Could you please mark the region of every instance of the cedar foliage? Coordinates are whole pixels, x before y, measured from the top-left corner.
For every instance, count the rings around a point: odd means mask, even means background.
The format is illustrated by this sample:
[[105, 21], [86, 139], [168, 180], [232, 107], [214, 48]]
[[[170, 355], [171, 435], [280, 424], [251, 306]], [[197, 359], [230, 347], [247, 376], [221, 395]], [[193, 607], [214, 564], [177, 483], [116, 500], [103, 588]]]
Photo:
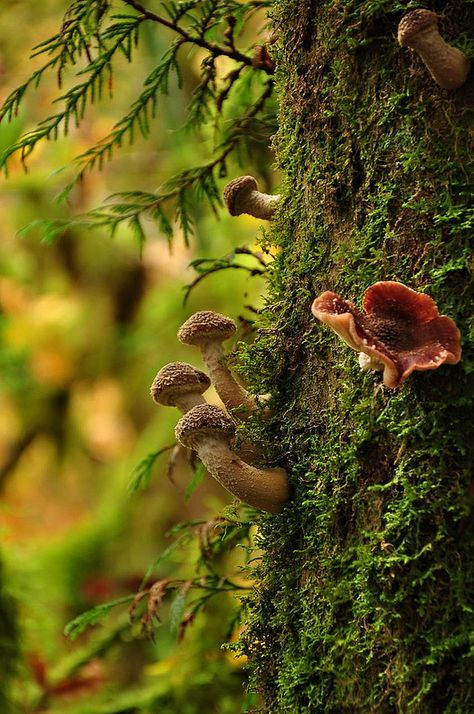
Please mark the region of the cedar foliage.
[[[61, 135], [68, 135], [72, 126], [78, 126], [95, 104], [113, 97], [116, 63], [123, 57], [132, 65], [144, 25], [153, 25], [170, 36], [169, 44], [151, 72], [143, 80], [142, 90], [127, 112], [103, 138], [75, 159], [75, 176], [63, 189], [60, 199], [66, 199], [88, 171], [102, 168], [124, 145], [132, 144], [138, 136], [148, 138], [159, 107], [160, 97], [168, 94], [171, 84], [182, 88], [182, 63], [188, 61], [190, 49], [203, 51], [199, 81], [188, 109], [187, 128], [197, 132], [204, 124], [214, 126], [214, 153], [204, 165], [189, 168], [170, 178], [155, 193], [131, 190], [113, 195], [100, 207], [72, 220], [56, 221], [43, 224], [46, 239], [52, 240], [70, 226], [80, 224], [107, 228], [113, 233], [122, 222], [130, 226], [141, 245], [146, 237], [142, 222], [145, 215], [157, 222], [163, 235], [172, 240], [173, 220], [177, 221], [187, 241], [193, 230], [192, 204], [204, 200], [215, 213], [221, 202], [217, 180], [226, 176], [229, 157], [238, 150], [248, 156], [254, 143], [267, 140], [272, 128], [273, 111], [267, 107], [273, 87], [271, 66], [253, 61], [254, 46], [239, 50], [239, 37], [255, 14], [270, 5], [267, 0], [253, 0], [244, 4], [231, 0], [190, 0], [161, 2], [159, 12], [154, 12], [135, 0], [119, 0], [118, 6], [108, 0], [75, 0], [67, 7], [59, 32], [34, 48], [33, 57], [46, 57], [45, 63], [9, 95], [0, 109], [0, 121], [10, 121], [18, 114], [27, 94], [38, 87], [51, 74], [55, 75], [60, 93], [55, 101], [61, 108], [18, 139], [0, 155], [0, 168], [8, 175], [9, 160], [19, 154], [24, 165], [41, 140], [56, 140]], [[232, 69], [223, 75], [217, 63], [223, 58], [232, 61]]]

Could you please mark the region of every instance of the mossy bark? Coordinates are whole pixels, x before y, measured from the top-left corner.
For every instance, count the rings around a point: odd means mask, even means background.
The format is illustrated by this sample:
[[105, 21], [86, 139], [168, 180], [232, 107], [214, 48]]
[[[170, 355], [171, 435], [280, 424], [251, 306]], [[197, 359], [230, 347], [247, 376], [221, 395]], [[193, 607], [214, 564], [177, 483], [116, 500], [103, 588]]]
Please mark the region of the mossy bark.
[[[280, 249], [270, 280], [270, 294], [259, 337], [248, 355], [258, 390], [275, 394], [274, 419], [265, 429], [275, 445], [275, 459], [288, 467], [295, 496], [282, 515], [262, 520], [261, 535], [265, 556], [245, 638], [255, 685], [262, 697], [264, 712], [391, 713], [474, 712], [474, 530], [472, 472], [474, 449], [472, 396], [474, 391], [472, 258], [468, 244], [473, 235], [474, 72], [462, 88], [451, 93], [438, 87], [415, 54], [396, 45], [396, 27], [404, 12], [417, 4], [387, 1], [277, 0], [273, 19], [279, 36], [277, 82], [281, 104], [279, 132], [274, 143], [283, 177], [282, 205], [267, 238]], [[462, 332], [463, 354], [461, 364], [413, 374], [397, 391], [383, 388], [380, 373], [361, 373], [356, 354], [310, 314], [311, 301], [324, 290], [332, 290], [359, 304], [364, 290], [378, 280], [397, 280], [433, 296], [440, 310], [454, 319]], [[473, 55], [474, 2], [431, 2], [429, 8], [440, 13], [444, 38]]]

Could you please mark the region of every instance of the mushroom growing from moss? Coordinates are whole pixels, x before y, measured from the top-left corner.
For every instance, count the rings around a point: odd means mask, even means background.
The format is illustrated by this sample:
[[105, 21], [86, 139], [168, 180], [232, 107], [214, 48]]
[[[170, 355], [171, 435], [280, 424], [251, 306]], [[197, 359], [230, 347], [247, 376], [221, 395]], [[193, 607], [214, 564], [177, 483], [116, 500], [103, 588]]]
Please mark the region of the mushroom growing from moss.
[[247, 214], [260, 219], [271, 220], [276, 210], [280, 196], [267, 194], [259, 191], [257, 182], [255, 178], [251, 176], [243, 176], [234, 179], [225, 186], [223, 195], [226, 206], [231, 216], [235, 216], [243, 214]]
[[154, 401], [158, 404], [166, 406], [175, 406], [184, 413], [196, 405], [204, 403], [202, 395], [209, 387], [211, 382], [208, 376], [203, 372], [184, 362], [172, 362], [161, 368], [155, 377], [151, 386], [151, 394]]
[[470, 69], [470, 61], [461, 51], [445, 42], [438, 30], [438, 14], [425, 9], [417, 9], [404, 16], [399, 23], [397, 39], [400, 45], [409, 47], [418, 53], [433, 78], [438, 85], [446, 89], [455, 89], [464, 84]]
[[365, 314], [352, 303], [329, 291], [323, 293], [312, 303], [312, 312], [318, 319], [327, 324], [349, 345], [366, 356], [359, 359], [362, 369], [383, 369], [383, 383], [390, 388], [396, 388], [415, 370], [435, 369], [444, 364], [456, 364], [461, 359], [460, 332], [452, 319], [439, 313], [435, 303], [430, 296], [415, 291], [401, 283], [392, 281], [382, 281], [374, 284], [365, 291], [362, 304]]
[[235, 334], [236, 326], [233, 320], [219, 313], [212, 311], [199, 311], [191, 316], [180, 328], [178, 332], [178, 339], [185, 344], [198, 346], [201, 350], [203, 359], [210, 373], [211, 380], [226, 408], [242, 419], [248, 418], [250, 412], [256, 408], [256, 401], [235, 379], [226, 365], [222, 342], [228, 339]]
[[279, 513], [290, 496], [287, 475], [284, 469], [280, 468], [259, 469], [244, 462], [230, 449], [230, 441], [235, 433], [235, 427], [232, 421], [221, 408], [211, 405], [206, 404], [193, 407], [178, 422], [175, 432], [177, 440], [184, 446], [196, 451], [203, 464], [212, 476], [232, 494], [248, 504], [271, 513]]

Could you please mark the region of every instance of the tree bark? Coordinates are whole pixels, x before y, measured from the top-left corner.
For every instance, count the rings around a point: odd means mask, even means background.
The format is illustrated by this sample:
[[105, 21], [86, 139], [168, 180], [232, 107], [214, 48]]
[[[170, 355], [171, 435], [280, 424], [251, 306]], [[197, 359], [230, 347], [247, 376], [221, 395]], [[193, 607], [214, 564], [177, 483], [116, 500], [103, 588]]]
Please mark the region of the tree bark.
[[[267, 238], [280, 249], [273, 268], [267, 309], [263, 312], [261, 333], [250, 354], [249, 379], [258, 382], [258, 392], [274, 392], [274, 417], [268, 429], [277, 461], [288, 468], [294, 491], [293, 499], [281, 516], [262, 519], [261, 540], [265, 554], [259, 573], [261, 586], [252, 604], [245, 644], [264, 712], [399, 713], [474, 712], [474, 536], [472, 468], [474, 458], [472, 333], [472, 258], [468, 243], [473, 234], [474, 71], [456, 92], [439, 88], [415, 53], [396, 44], [396, 31], [406, 3], [385, 1], [279, 0], [275, 3], [277, 82], [280, 99], [280, 127], [275, 146], [283, 180], [281, 206]], [[453, 318], [462, 333], [463, 355], [460, 364], [412, 374], [397, 391], [382, 387], [380, 372], [360, 372], [356, 354], [310, 314], [311, 300], [327, 289], [359, 304], [364, 290], [378, 280], [395, 280], [433, 296], [441, 312]], [[462, 48], [474, 31], [474, 2], [431, 2], [429, 8], [440, 14], [440, 28], [446, 40]]]
[[10, 687], [12, 679], [16, 673], [20, 652], [19, 632], [17, 622], [16, 604], [10, 594], [8, 593], [4, 583], [5, 576], [2, 556], [0, 552], [0, 711], [4, 714], [9, 714], [13, 711], [13, 707], [10, 695]]

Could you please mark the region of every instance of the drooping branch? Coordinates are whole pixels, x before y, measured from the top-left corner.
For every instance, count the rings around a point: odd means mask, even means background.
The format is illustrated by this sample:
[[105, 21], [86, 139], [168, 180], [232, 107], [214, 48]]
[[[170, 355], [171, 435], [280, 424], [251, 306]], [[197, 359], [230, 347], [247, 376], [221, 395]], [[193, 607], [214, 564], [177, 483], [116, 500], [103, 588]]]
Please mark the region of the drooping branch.
[[125, 4], [133, 8], [142, 15], [144, 19], [150, 20], [163, 26], [175, 32], [181, 36], [184, 41], [207, 50], [213, 57], [224, 56], [249, 66], [252, 66], [252, 58], [236, 49], [235, 46], [227, 48], [222, 45], [208, 41], [201, 36], [191, 34], [176, 22], [165, 18], [144, 7], [141, 3], [136, 0], [122, 0]]

